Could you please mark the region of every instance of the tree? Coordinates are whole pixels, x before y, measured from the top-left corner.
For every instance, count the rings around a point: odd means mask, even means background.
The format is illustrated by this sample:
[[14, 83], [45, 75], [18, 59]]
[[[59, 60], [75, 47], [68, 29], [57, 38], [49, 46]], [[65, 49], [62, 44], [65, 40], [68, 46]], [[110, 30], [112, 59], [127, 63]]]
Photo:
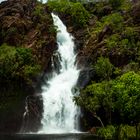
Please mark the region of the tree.
[[140, 117], [139, 119], [140, 113], [140, 75], [132, 71], [130, 71], [113, 80], [108, 81], [104, 81], [100, 83], [93, 83], [87, 86], [85, 89], [81, 90], [80, 95], [76, 97], [75, 98], [76, 103], [84, 108], [89, 111], [95, 113], [93, 112], [98, 112], [102, 107], [105, 111], [106, 120], [107, 118], [108, 120], [108, 124], [111, 124], [112, 122], [112, 113], [115, 111], [120, 113], [120, 115], [118, 115], [122, 118], [117, 118], [123, 121], [120, 123], [127, 123], [129, 124], [133, 122], [133, 123], [136, 127], [136, 131], [138, 135], [138, 124], [140, 121]]
[[112, 75], [113, 70], [113, 66], [110, 62], [108, 58], [99, 57], [96, 64], [95, 65], [96, 74], [98, 75], [98, 78], [99, 76], [102, 80], [106, 80], [104, 79], [109, 80], [111, 75]]
[[120, 77], [120, 78], [116, 80], [113, 87], [117, 98], [115, 105], [116, 107], [120, 112], [121, 116], [125, 119], [129, 119], [129, 121], [134, 123], [136, 127], [137, 135], [138, 133], [137, 127], [140, 120], [140, 88], [140, 75], [135, 73], [136, 72], [131, 71], [127, 73], [126, 73]]
[[67, 14], [67, 18], [69, 18], [72, 24], [77, 27], [79, 28], [80, 27], [86, 26], [87, 23], [90, 16], [89, 13], [80, 2], [72, 2], [65, 0], [59, 1], [56, 0], [52, 1], [48, 1], [48, 5], [50, 9], [51, 10], [60, 14], [60, 15], [64, 13], [66, 16]]
[[23, 48], [22, 47], [20, 48], [15, 47], [6, 45], [7, 44], [2, 44], [4, 45], [0, 46], [0, 80], [8, 80], [17, 79], [21, 78], [29, 82], [31, 80], [31, 76], [32, 77], [38, 73], [40, 69], [40, 67], [37, 63], [35, 57], [33, 57], [31, 49]]
[[[76, 97], [75, 96], [76, 103], [84, 108], [93, 114], [99, 114], [97, 113], [103, 106], [103, 110], [104, 109], [106, 113], [105, 114], [107, 120], [108, 118], [108, 123], [111, 124], [111, 110], [113, 109], [112, 94], [111, 90], [112, 82], [111, 80], [110, 82], [94, 83], [88, 86], [83, 90], [81, 91], [80, 96]], [[93, 115], [94, 117], [96, 116], [94, 115]], [[99, 115], [98, 118], [100, 117]]]

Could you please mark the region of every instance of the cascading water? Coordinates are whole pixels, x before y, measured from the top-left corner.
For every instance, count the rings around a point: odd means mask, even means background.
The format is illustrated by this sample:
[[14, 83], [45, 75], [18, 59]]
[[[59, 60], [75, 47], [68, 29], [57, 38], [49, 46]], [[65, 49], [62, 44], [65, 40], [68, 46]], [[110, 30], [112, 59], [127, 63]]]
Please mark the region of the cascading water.
[[43, 90], [42, 94], [44, 107], [44, 110], [42, 122], [42, 128], [39, 133], [62, 133], [75, 132], [76, 130], [76, 118], [78, 113], [77, 111], [78, 109], [74, 103], [73, 100], [74, 93], [72, 91], [73, 87], [76, 85], [79, 74], [79, 71], [75, 65], [75, 62], [76, 56], [74, 53], [74, 48], [75, 46], [73, 41], [73, 37], [68, 33], [66, 28], [65, 26], [59, 18], [59, 17], [53, 14], [52, 14], [54, 25], [57, 26], [57, 36], [58, 52], [60, 56], [60, 72], [58, 75], [57, 73], [53, 74], [52, 75], [51, 79], [47, 82], [49, 86], [43, 86]]

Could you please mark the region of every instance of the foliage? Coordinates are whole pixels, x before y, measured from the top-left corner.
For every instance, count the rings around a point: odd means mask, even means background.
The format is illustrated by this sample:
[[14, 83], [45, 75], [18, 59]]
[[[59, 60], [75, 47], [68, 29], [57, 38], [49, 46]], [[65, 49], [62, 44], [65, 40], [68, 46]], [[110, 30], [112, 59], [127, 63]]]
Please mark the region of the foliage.
[[107, 16], [104, 16], [101, 20], [101, 21], [103, 24], [104, 25], [110, 25], [114, 30], [118, 31], [122, 29], [123, 25], [123, 16], [122, 18], [121, 14], [117, 13], [114, 13]]
[[108, 58], [99, 57], [96, 64], [95, 65], [96, 74], [103, 80], [106, 80], [104, 79], [109, 80], [111, 75], [112, 75], [113, 70], [113, 66], [110, 62]]
[[125, 125], [121, 125], [119, 129], [119, 136], [118, 136], [120, 140], [127, 140], [129, 138], [135, 138], [136, 136], [136, 130], [134, 126]]
[[105, 128], [101, 128], [97, 131], [97, 135], [106, 139], [113, 139], [115, 135], [115, 131], [116, 131], [115, 127], [111, 125], [106, 126]]
[[114, 34], [112, 35], [105, 40], [107, 48], [108, 47], [109, 48], [113, 48], [118, 47], [118, 43], [120, 36], [118, 34]]
[[41, 21], [46, 21], [46, 19], [50, 20], [48, 19], [46, 14], [44, 14], [44, 7], [42, 6], [43, 5], [38, 3], [35, 7], [33, 13], [32, 12], [33, 16], [35, 16], [37, 20], [38, 21], [43, 22]]
[[[99, 129], [97, 132], [97, 135], [106, 139], [113, 139], [117, 137], [119, 140], [127, 140], [131, 138], [133, 138], [133, 140], [136, 136], [136, 130], [134, 126], [124, 125], [122, 125], [115, 127], [112, 125], [107, 125], [106, 127], [100, 128]], [[117, 129], [119, 130], [117, 133]]]
[[118, 7], [118, 10], [129, 11], [130, 11], [132, 6], [132, 2], [129, 0], [122, 0], [120, 7]]
[[35, 8], [34, 11], [34, 13], [33, 14], [37, 16], [40, 16], [43, 12], [43, 7], [42, 6], [38, 4]]
[[140, 120], [139, 121], [140, 111], [140, 86], [139, 88], [140, 82], [140, 75], [135, 73], [136, 72], [128, 72], [122, 75], [122, 76], [111, 81], [98, 83], [93, 83], [85, 88], [86, 89], [83, 89], [78, 97], [75, 97], [76, 103], [87, 109], [88, 111], [93, 112], [97, 112], [103, 107], [105, 111], [106, 114], [104, 115], [108, 116], [108, 122], [112, 121], [111, 120], [111, 114], [115, 111], [113, 110], [118, 110], [118, 113], [119, 111], [121, 117], [126, 118], [124, 119], [122, 119], [122, 123], [126, 123], [126, 120], [130, 123], [137, 124]]
[[[93, 34], [96, 34], [97, 38], [99, 34], [99, 33], [103, 31], [103, 29], [107, 26], [109, 26], [110, 30], [114, 31], [112, 32], [114, 33], [122, 31], [124, 24], [123, 22], [124, 20], [120, 13], [112, 13], [112, 14], [102, 17], [101, 19], [102, 20], [96, 21], [95, 27], [93, 29]], [[115, 40], [117, 36], [118, 36], [120, 35], [116, 35], [111, 38], [115, 38]]]
[[105, 39], [106, 45], [109, 49], [114, 48], [121, 48], [123, 50], [130, 48], [138, 48], [139, 45], [138, 42], [139, 35], [137, 31], [134, 27], [123, 27], [124, 31], [123, 29], [123, 32], [118, 33], [118, 32], [113, 34], [107, 38]]
[[105, 114], [104, 114], [108, 120], [109, 123], [111, 121], [110, 114], [112, 109], [113, 111], [114, 106], [113, 103], [112, 92], [109, 92], [113, 89], [111, 89], [112, 83], [112, 81], [109, 82], [95, 83], [94, 83], [86, 87], [86, 88], [81, 91], [80, 96], [76, 97], [75, 98], [76, 103], [81, 106], [87, 110], [92, 113], [97, 112], [103, 107], [104, 111], [105, 109]]
[[140, 86], [139, 88], [140, 82], [140, 75], [133, 72], [128, 72], [120, 77], [119, 79], [115, 81], [115, 85], [113, 86], [115, 93], [113, 94], [116, 94], [117, 100], [115, 104], [116, 107], [119, 111], [122, 117], [128, 118], [135, 123], [137, 123], [139, 122], [140, 108]]
[[124, 1], [125, 0], [109, 0], [109, 2], [112, 6], [115, 10], [116, 9], [121, 6]]
[[65, 15], [69, 16], [70, 19], [72, 23], [76, 26], [80, 27], [85, 26], [89, 18], [89, 14], [87, 10], [86, 12], [86, 10], [81, 3], [77, 2], [76, 3], [67, 1], [59, 1], [55, 0], [57, 1], [48, 1], [48, 5], [51, 10], [58, 13], [62, 14], [65, 13]]
[[9, 80], [13, 78], [17, 78], [18, 79], [20, 77], [28, 81], [29, 81], [30, 78], [38, 73], [39, 69], [40, 69], [38, 64], [36, 63], [36, 59], [34, 58], [30, 49], [22, 48], [17, 48], [3, 44], [4, 45], [0, 46], [0, 74], [2, 79], [9, 79]]
[[124, 66], [123, 71], [124, 73], [125, 71], [125, 73], [130, 71], [134, 71], [138, 73], [139, 73], [139, 63], [132, 61], [130, 63]]

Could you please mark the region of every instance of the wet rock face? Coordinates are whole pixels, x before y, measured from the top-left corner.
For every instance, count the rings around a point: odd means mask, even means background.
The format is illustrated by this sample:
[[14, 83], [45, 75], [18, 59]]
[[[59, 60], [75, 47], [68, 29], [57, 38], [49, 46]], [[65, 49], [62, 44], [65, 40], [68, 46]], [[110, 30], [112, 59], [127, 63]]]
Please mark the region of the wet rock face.
[[21, 133], [28, 132], [37, 132], [40, 127], [41, 127], [41, 123], [43, 108], [43, 104], [41, 95], [39, 96], [27, 96], [25, 102], [25, 111], [23, 115], [23, 121], [22, 126], [20, 131]]
[[78, 87], [82, 89], [83, 88], [87, 86], [91, 80], [91, 78], [92, 80], [95, 74], [94, 70], [90, 68], [86, 68], [82, 70], [81, 69], [80, 73], [77, 84]]

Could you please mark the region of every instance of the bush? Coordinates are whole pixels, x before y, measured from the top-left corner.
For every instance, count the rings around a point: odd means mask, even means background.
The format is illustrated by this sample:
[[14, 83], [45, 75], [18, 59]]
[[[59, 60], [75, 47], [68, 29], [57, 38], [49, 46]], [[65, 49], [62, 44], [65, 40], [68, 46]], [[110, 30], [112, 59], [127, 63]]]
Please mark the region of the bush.
[[115, 135], [116, 130], [114, 126], [110, 125], [106, 126], [105, 128], [101, 128], [97, 131], [97, 135], [106, 139], [113, 139]]
[[124, 24], [123, 22], [124, 20], [120, 13], [115, 13], [108, 15], [101, 18], [101, 20], [96, 22], [95, 27], [93, 29], [93, 34], [96, 34], [97, 38], [99, 34], [99, 33], [103, 31], [103, 30], [106, 26], [110, 26], [109, 27], [112, 32], [112, 34], [116, 34], [116, 33], [119, 35], [113, 35], [112, 37], [116, 39], [116, 36], [121, 36], [117, 33], [119, 32], [122, 32], [123, 26], [124, 28]]
[[119, 114], [118, 116], [121, 121], [121, 123], [132, 123], [133, 121], [133, 125], [137, 125], [140, 121], [140, 117], [139, 119], [140, 113], [140, 87], [140, 75], [135, 73], [136, 72], [127, 72], [121, 76], [111, 81], [106, 81], [99, 83], [93, 83], [87, 86], [85, 89], [81, 90], [80, 95], [76, 97], [75, 98], [76, 103], [84, 108], [90, 112], [98, 112], [101, 108], [105, 114], [106, 119], [108, 119], [108, 123], [112, 123], [111, 116], [114, 111], [115, 111]]
[[[36, 17], [36, 22], [39, 22], [40, 23], [43, 22], [43, 21], [46, 22], [47, 21], [47, 22], [49, 21], [48, 16], [46, 15], [46, 13], [45, 13], [45, 8], [41, 4], [38, 3], [38, 5], [36, 5], [32, 14], [33, 14], [33, 16], [35, 16]], [[48, 20], [48, 21], [47, 21]]]
[[129, 121], [129, 122], [133, 121], [136, 126], [138, 124], [140, 120], [139, 115], [140, 117], [140, 105], [139, 101], [140, 97], [140, 86], [139, 88], [140, 82], [140, 75], [132, 71], [131, 71], [124, 74], [118, 79], [115, 81], [114, 82], [113, 91], [114, 89], [114, 97], [116, 94], [117, 99], [115, 103], [115, 107], [117, 108], [120, 113], [120, 115], [124, 118], [126, 119], [123, 119]]
[[50, 9], [54, 12], [62, 14], [63, 12], [68, 17], [70, 18], [73, 25], [78, 27], [82, 27], [85, 26], [88, 20], [90, 15], [89, 14], [87, 10], [86, 12], [86, 10], [81, 3], [77, 2], [76, 3], [67, 1], [59, 1], [55, 0], [57, 1], [48, 1], [48, 5]]
[[112, 26], [113, 29], [117, 31], [118, 31], [122, 30], [123, 24], [123, 18], [120, 13], [114, 13], [107, 16], [105, 16], [100, 20], [102, 21], [104, 25], [108, 25]]
[[105, 38], [106, 45], [109, 49], [114, 48], [118, 46], [118, 42], [120, 37], [118, 34], [114, 34], [112, 35], [106, 39]]
[[106, 80], [104, 79], [109, 80], [111, 75], [112, 75], [113, 70], [113, 66], [110, 62], [108, 58], [106, 58], [100, 57], [99, 59], [98, 57], [97, 64], [96, 62], [95, 67], [96, 73], [98, 76], [99, 77], [103, 80]]
[[112, 6], [115, 10], [116, 9], [122, 5], [124, 1], [125, 0], [109, 0], [109, 2]]
[[87, 86], [85, 89], [81, 90], [80, 95], [76, 97], [75, 98], [76, 103], [87, 110], [92, 113], [97, 112], [102, 108], [105, 117], [109, 124], [110, 122], [111, 124], [111, 111], [112, 111], [114, 107], [112, 93], [114, 93], [110, 90], [112, 90], [112, 83], [113, 85], [112, 81], [108, 81], [110, 82], [94, 83], [92, 84]]
[[30, 78], [37, 74], [39, 71], [40, 67], [37, 63], [35, 58], [33, 57], [32, 52], [30, 49], [24, 48], [17, 48], [3, 44], [4, 45], [0, 46], [0, 74], [2, 79], [6, 79], [11, 80], [9, 79], [17, 78], [17, 79], [21, 77], [21, 78], [25, 80], [30, 81]]
[[118, 136], [120, 140], [126, 140], [130, 138], [135, 138], [136, 136], [136, 130], [134, 126], [125, 125], [121, 125], [119, 129], [120, 129], [119, 132], [119, 136]]

